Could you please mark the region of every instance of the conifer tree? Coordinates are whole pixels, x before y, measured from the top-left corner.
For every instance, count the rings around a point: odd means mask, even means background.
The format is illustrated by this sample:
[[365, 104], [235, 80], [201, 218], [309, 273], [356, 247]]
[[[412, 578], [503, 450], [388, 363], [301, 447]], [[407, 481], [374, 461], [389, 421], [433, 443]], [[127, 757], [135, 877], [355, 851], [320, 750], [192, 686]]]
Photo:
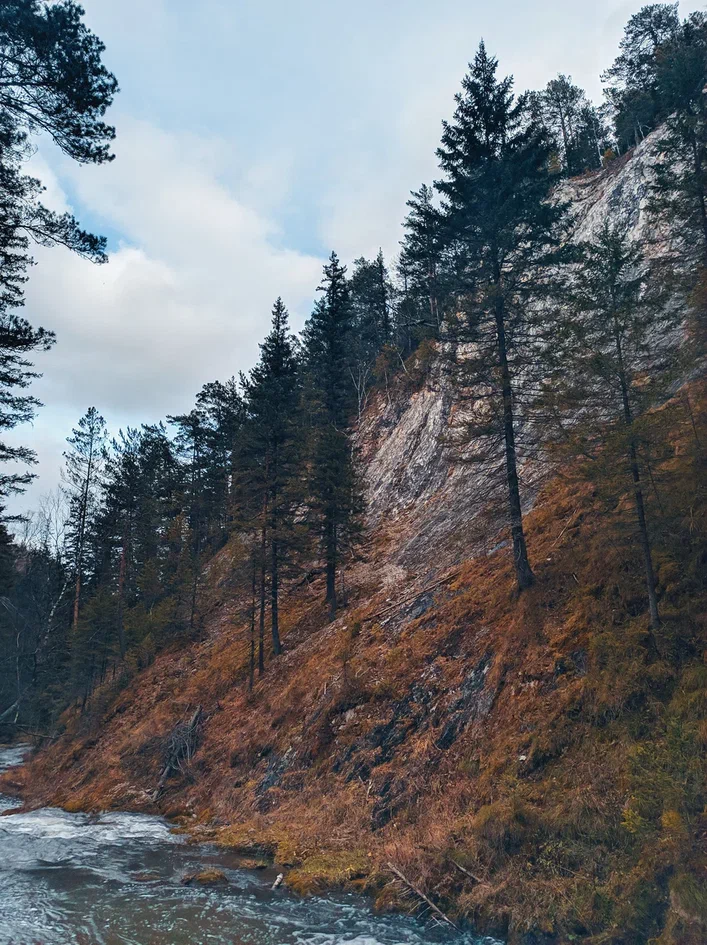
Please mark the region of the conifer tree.
[[656, 51], [677, 34], [680, 24], [677, 4], [654, 3], [646, 5], [628, 20], [620, 46], [620, 53], [613, 64], [601, 77], [606, 84], [605, 93], [608, 103], [613, 112], [615, 131], [620, 150], [639, 144], [648, 133], [654, 129], [665, 116], [658, 85]]
[[530, 102], [535, 118], [544, 124], [557, 143], [558, 154], [564, 171], [572, 175], [599, 168], [607, 136], [598, 112], [588, 100], [584, 91], [573, 83], [571, 77], [560, 74], [539, 93], [531, 93]]
[[514, 100], [512, 78], [497, 79], [497, 63], [482, 43], [456, 97], [457, 106], [453, 121], [445, 124], [438, 156], [444, 177], [435, 184], [443, 196], [447, 232], [464, 247], [464, 316], [456, 322], [456, 340], [463, 342], [463, 357], [456, 363], [460, 382], [483, 407], [482, 413], [465, 412], [465, 438], [484, 438], [493, 454], [500, 445], [502, 452], [516, 579], [519, 591], [529, 587], [534, 580], [525, 542], [518, 463], [518, 439], [522, 390], [532, 366], [532, 313], [548, 290], [549, 263], [559, 264], [558, 247], [563, 236], [566, 206], [549, 198], [552, 181], [549, 171], [552, 143], [543, 127], [532, 118], [527, 96]]
[[[40, 328], [35, 330], [26, 320], [2, 310], [0, 303], [0, 434], [32, 419], [41, 403], [38, 399], [23, 392], [38, 375], [27, 356], [32, 352], [49, 350], [55, 341], [53, 333]], [[6, 498], [10, 495], [22, 492], [35, 476], [30, 471], [18, 472], [8, 466], [11, 462], [32, 465], [37, 461], [34, 452], [25, 446], [12, 446], [0, 440], [0, 515]]]
[[68, 533], [71, 551], [71, 564], [74, 576], [74, 596], [72, 625], [75, 633], [78, 628], [79, 614], [87, 551], [87, 538], [98, 508], [102, 478], [106, 458], [105, 449], [107, 434], [104, 420], [95, 407], [90, 407], [67, 439], [70, 449], [64, 453], [65, 463], [65, 489], [69, 504], [70, 516]]
[[384, 348], [392, 342], [392, 310], [394, 290], [382, 252], [381, 249], [373, 261], [362, 257], [354, 261], [354, 270], [350, 283], [351, 301], [354, 329], [354, 350], [352, 375], [357, 397], [359, 418], [365, 405], [367, 392], [373, 376], [377, 358]]
[[683, 264], [707, 267], [707, 105], [704, 92], [707, 81], [707, 16], [700, 13], [692, 16], [656, 52], [656, 85], [661, 104], [668, 115], [665, 134], [658, 145], [660, 159], [655, 166], [656, 177], [652, 190], [652, 209], [666, 219], [678, 221], [673, 246]]
[[[189, 595], [189, 628], [192, 632], [198, 624], [198, 603], [203, 564], [203, 555], [208, 541], [208, 497], [205, 487], [208, 479], [209, 459], [207, 448], [208, 435], [205, 415], [195, 407], [187, 414], [168, 417], [169, 422], [178, 427], [175, 442], [178, 456], [182, 459], [182, 490], [181, 505], [184, 516], [181, 537], [189, 536], [188, 549], [180, 549], [180, 574], [191, 574], [191, 589]], [[189, 560], [188, 567], [186, 563], [187, 556]]]
[[[432, 337], [438, 337], [443, 316], [444, 290], [442, 278], [444, 245], [442, 237], [442, 217], [433, 202], [433, 190], [424, 183], [417, 192], [412, 192], [407, 204], [409, 211], [403, 224], [406, 232], [401, 244], [399, 267], [405, 281], [405, 299], [417, 299], [419, 304], [419, 314], [414, 320], [414, 327], [418, 329], [423, 326]], [[406, 321], [406, 332], [410, 332], [411, 325], [409, 317]]]
[[236, 377], [232, 377], [225, 383], [218, 381], [206, 383], [197, 396], [196, 407], [201, 416], [204, 435], [204, 473], [201, 484], [205, 517], [206, 537], [211, 546], [218, 546], [226, 538], [231, 501], [236, 446], [245, 418], [245, 408]]
[[355, 541], [361, 507], [349, 426], [355, 407], [355, 392], [351, 372], [353, 316], [345, 268], [333, 251], [324, 269], [324, 277], [320, 289], [322, 296], [317, 302], [303, 332], [305, 368], [307, 376], [306, 392], [310, 426], [309, 471], [308, 487], [310, 515], [315, 532], [320, 541], [326, 569], [326, 594], [331, 620], [335, 617], [338, 605], [337, 576], [343, 554]]
[[265, 589], [266, 572], [269, 573], [271, 628], [274, 654], [278, 655], [281, 651], [279, 620], [279, 598], [282, 573], [297, 545], [295, 513], [300, 502], [301, 427], [299, 422], [300, 398], [300, 383], [296, 341], [289, 329], [289, 315], [282, 301], [279, 297], [273, 307], [271, 330], [260, 347], [260, 359], [248, 376], [241, 379], [247, 418], [240, 455], [244, 467], [240, 472], [248, 478], [240, 497], [246, 501], [251, 514], [256, 513], [260, 535], [260, 619], [261, 635], [260, 658], [261, 672], [264, 659]]
[[[660, 622], [644, 482], [646, 469], [642, 449], [650, 440], [651, 409], [664, 401], [680, 370], [678, 325], [680, 316], [659, 291], [639, 245], [632, 242], [624, 225], [606, 223], [593, 241], [584, 245], [556, 321], [550, 324], [546, 377], [544, 383], [544, 425], [547, 436], [555, 429], [555, 443], [563, 455], [580, 456], [584, 474], [601, 481], [614, 495], [632, 494], [637, 538], [642, 554], [652, 631], [658, 629]], [[560, 427], [553, 427], [551, 417], [561, 418]]]
[[[6, 430], [32, 417], [40, 402], [19, 392], [36, 376], [27, 357], [32, 351], [49, 349], [55, 340], [52, 332], [34, 328], [12, 311], [23, 304], [27, 271], [32, 263], [30, 244], [63, 245], [93, 261], [105, 262], [105, 240], [83, 230], [71, 213], [57, 214], [46, 208], [41, 202], [42, 183], [22, 171], [32, 153], [31, 134], [46, 133], [67, 156], [80, 163], [100, 164], [112, 159], [110, 147], [115, 131], [102, 120], [117, 90], [116, 80], [102, 65], [103, 44], [82, 22], [83, 9], [71, 0], [48, 4], [39, 0], [7, 0], [0, 5], [0, 430]], [[32, 475], [3, 472], [0, 482], [0, 498], [23, 489]], [[0, 463], [14, 462], [33, 463], [33, 451], [0, 444]]]

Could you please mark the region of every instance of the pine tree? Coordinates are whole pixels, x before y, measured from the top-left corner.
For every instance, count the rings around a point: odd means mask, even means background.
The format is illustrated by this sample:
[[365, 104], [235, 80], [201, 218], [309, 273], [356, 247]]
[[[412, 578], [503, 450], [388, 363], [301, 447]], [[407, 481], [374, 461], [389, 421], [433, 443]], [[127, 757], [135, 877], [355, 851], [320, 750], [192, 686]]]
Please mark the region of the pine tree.
[[365, 405], [367, 392], [373, 377], [377, 358], [386, 346], [392, 343], [392, 310], [394, 290], [382, 252], [381, 249], [373, 261], [361, 257], [354, 261], [354, 269], [350, 284], [350, 289], [354, 328], [353, 379], [357, 397], [359, 418]]
[[[117, 90], [116, 80], [100, 62], [104, 47], [82, 22], [83, 9], [70, 0], [49, 4], [35, 0], [6, 0], [0, 7], [0, 431], [32, 418], [39, 401], [17, 393], [37, 376], [26, 356], [34, 350], [47, 350], [54, 342], [53, 334], [41, 328], [35, 329], [12, 312], [24, 302], [23, 290], [32, 261], [29, 244], [62, 245], [96, 262], [105, 261], [105, 240], [83, 231], [71, 213], [55, 214], [41, 203], [43, 187], [38, 180], [23, 173], [23, 166], [34, 151], [29, 135], [47, 133], [65, 154], [80, 163], [101, 164], [111, 159], [110, 146], [115, 131], [102, 120]], [[0, 498], [24, 489], [32, 475], [6, 473], [0, 479]], [[28, 448], [13, 448], [0, 444], [0, 462], [33, 463], [34, 455]]]
[[331, 619], [335, 617], [338, 605], [337, 576], [343, 554], [355, 544], [361, 507], [349, 426], [355, 407], [355, 393], [351, 371], [353, 316], [345, 267], [341, 263], [333, 251], [324, 269], [324, 278], [320, 288], [323, 297], [318, 300], [303, 333], [305, 368], [307, 376], [306, 392], [310, 426], [309, 471], [309, 506], [312, 523], [321, 544], [326, 570], [326, 598]]
[[274, 304], [271, 330], [260, 347], [260, 359], [242, 383], [247, 420], [240, 453], [241, 471], [248, 478], [240, 494], [243, 507], [248, 509], [251, 522], [255, 519], [260, 536], [260, 647], [259, 664], [262, 672], [264, 664], [265, 582], [269, 573], [271, 628], [274, 654], [280, 654], [279, 601], [281, 576], [297, 546], [295, 515], [300, 499], [301, 434], [300, 417], [300, 381], [296, 342], [289, 329], [289, 316], [282, 301], [279, 297]]
[[652, 205], [655, 213], [680, 224], [675, 230], [674, 248], [685, 270], [696, 264], [707, 267], [707, 107], [704, 90], [707, 80], [707, 15], [694, 13], [673, 36], [657, 50], [656, 84], [661, 103], [668, 114], [665, 134], [658, 146], [660, 158], [655, 167], [656, 176], [652, 191]]
[[534, 581], [525, 541], [518, 464], [519, 405], [531, 366], [533, 311], [547, 292], [549, 264], [559, 264], [559, 249], [567, 207], [549, 199], [552, 180], [549, 170], [552, 142], [540, 124], [533, 120], [527, 97], [514, 100], [511, 78], [497, 79], [497, 61], [489, 56], [482, 42], [456, 99], [457, 107], [452, 123], [445, 123], [438, 155], [444, 176], [436, 185], [443, 197], [447, 232], [464, 247], [464, 316], [456, 322], [456, 340], [463, 342], [463, 357], [456, 363], [461, 383], [484, 408], [475, 416], [466, 411], [464, 438], [484, 438], [493, 453], [499, 445], [502, 450], [517, 586], [522, 591]]
[[201, 485], [204, 503], [206, 539], [211, 547], [219, 546], [227, 537], [234, 472], [234, 466], [237, 441], [245, 421], [245, 408], [236, 377], [232, 377], [225, 383], [217, 381], [205, 384], [197, 396], [196, 407], [201, 416], [204, 433], [204, 473]]
[[[208, 523], [209, 503], [205, 487], [208, 480], [209, 458], [207, 447], [208, 437], [206, 419], [202, 411], [194, 408], [187, 414], [168, 417], [169, 422], [178, 427], [175, 442], [177, 453], [181, 460], [183, 473], [181, 503], [186, 531], [181, 532], [182, 536], [189, 536], [189, 549], [180, 549], [180, 572], [183, 576], [188, 571], [191, 576], [191, 589], [189, 593], [189, 630], [194, 631], [198, 625], [199, 597], [204, 557], [208, 542], [209, 527]], [[189, 558], [188, 568], [185, 555]]]
[[[660, 623], [644, 482], [652, 409], [664, 401], [680, 370], [678, 316], [673, 306], [667, 305], [639, 245], [632, 242], [624, 225], [606, 223], [593, 242], [584, 245], [556, 321], [549, 323], [546, 379], [544, 383], [545, 434], [555, 431], [555, 445], [563, 456], [580, 456], [583, 473], [602, 483], [615, 500], [617, 495], [632, 494], [637, 535], [644, 564], [651, 627], [654, 632]], [[560, 426], [554, 428], [552, 418], [560, 418]]]
[[601, 77], [606, 84], [605, 95], [614, 116], [615, 131], [620, 151], [637, 144], [662, 121], [666, 114], [662, 104], [658, 85], [656, 51], [677, 34], [680, 26], [678, 3], [670, 4], [659, 3], [646, 5], [628, 20], [620, 46], [621, 52], [611, 67]]
[[[405, 316], [403, 329], [406, 337], [406, 347], [411, 350], [413, 346], [411, 336], [414, 330], [416, 340], [423, 335], [439, 337], [443, 313], [445, 290], [443, 277], [444, 261], [444, 242], [442, 238], [442, 217], [433, 202], [433, 190], [424, 183], [417, 192], [412, 192], [407, 204], [409, 212], [403, 224], [406, 232], [401, 244], [399, 270], [404, 281], [404, 296], [407, 304], [403, 312]], [[411, 317], [414, 309], [418, 311], [415, 317]]]
[[75, 633], [78, 628], [81, 594], [86, 563], [87, 537], [97, 511], [105, 459], [105, 446], [107, 435], [104, 418], [91, 406], [67, 439], [70, 449], [64, 453], [65, 463], [65, 489], [70, 508], [69, 536], [72, 568], [74, 576], [74, 597], [72, 625]]
[[[41, 404], [38, 399], [23, 392], [38, 375], [26, 355], [36, 350], [45, 351], [50, 349], [55, 339], [53, 334], [41, 328], [35, 329], [25, 320], [7, 312], [3, 312], [0, 306], [0, 432], [4, 433], [22, 423], [30, 421]], [[34, 477], [30, 471], [18, 472], [8, 469], [8, 463], [34, 464], [37, 458], [32, 450], [23, 446], [15, 447], [0, 440], [0, 515], [5, 499], [12, 494], [21, 493]]]
[[584, 91], [573, 83], [571, 77], [559, 74], [556, 79], [551, 80], [541, 93], [532, 93], [530, 103], [535, 119], [545, 125], [557, 144], [557, 150], [564, 172], [573, 175], [599, 168], [607, 136], [597, 109], [589, 102]]

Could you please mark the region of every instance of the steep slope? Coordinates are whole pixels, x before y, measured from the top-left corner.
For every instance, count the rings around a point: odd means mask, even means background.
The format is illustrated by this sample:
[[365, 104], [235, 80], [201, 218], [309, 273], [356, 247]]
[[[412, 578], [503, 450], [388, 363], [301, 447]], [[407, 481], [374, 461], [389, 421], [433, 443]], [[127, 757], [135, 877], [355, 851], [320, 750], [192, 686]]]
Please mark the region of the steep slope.
[[[67, 718], [67, 735], [40, 754], [21, 778], [27, 803], [55, 803], [72, 808], [161, 809], [198, 835], [247, 851], [267, 851], [290, 870], [287, 882], [302, 892], [334, 884], [352, 884], [375, 894], [381, 908], [404, 899], [386, 864], [392, 863], [447, 910], [514, 939], [643, 943], [658, 936], [663, 944], [701, 942], [707, 910], [698, 879], [707, 862], [703, 755], [707, 737], [704, 652], [707, 623], [707, 497], [704, 490], [705, 390], [692, 387], [688, 415], [683, 397], [665, 409], [670, 448], [661, 462], [673, 485], [660, 499], [665, 528], [656, 560], [665, 619], [658, 656], [647, 647], [641, 566], [600, 498], [570, 475], [547, 484], [537, 480], [527, 539], [539, 582], [518, 601], [506, 552], [484, 477], [440, 445], [452, 417], [453, 397], [425, 351], [391, 389], [376, 394], [361, 425], [360, 444], [366, 474], [369, 522], [364, 558], [346, 573], [348, 605], [336, 623], [327, 623], [320, 580], [290, 588], [282, 613], [285, 654], [270, 664], [252, 693], [247, 692], [247, 622], [229, 576], [236, 546], [224, 548], [210, 568], [210, 618], [204, 639], [160, 654], [148, 668], [97, 693], [91, 714]], [[644, 207], [649, 142], [617, 167], [567, 185], [575, 194], [578, 233], [588, 235], [608, 214], [624, 213], [637, 232], [647, 225]], [[203, 713], [196, 753], [157, 790], [171, 736], [199, 705]]]

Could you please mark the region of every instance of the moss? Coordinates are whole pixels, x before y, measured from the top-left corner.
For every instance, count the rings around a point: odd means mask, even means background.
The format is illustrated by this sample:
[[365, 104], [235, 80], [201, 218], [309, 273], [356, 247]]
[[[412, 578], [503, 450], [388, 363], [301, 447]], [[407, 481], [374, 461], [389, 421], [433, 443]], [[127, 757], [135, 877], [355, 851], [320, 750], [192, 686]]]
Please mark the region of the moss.
[[182, 879], [183, 885], [194, 885], [209, 886], [224, 885], [228, 884], [228, 880], [225, 874], [221, 870], [215, 869], [210, 869], [187, 875]]
[[267, 860], [260, 858], [252, 858], [244, 857], [239, 862], [239, 866], [241, 869], [257, 871], [266, 869], [271, 865]]
[[247, 857], [251, 856], [258, 857], [262, 856], [271, 857], [275, 855], [277, 848], [277, 843], [256, 833], [253, 828], [242, 824], [235, 824], [216, 829], [210, 837], [211, 841], [217, 845]]
[[316, 892], [337, 887], [347, 887], [355, 881], [365, 879], [371, 872], [370, 858], [365, 853], [358, 851], [340, 851], [342, 852], [320, 853], [307, 857], [299, 867], [289, 872], [286, 878], [286, 885], [300, 895], [309, 895]]
[[476, 836], [496, 852], [509, 853], [518, 850], [526, 838], [537, 826], [537, 818], [530, 809], [514, 796], [482, 807], [472, 819], [472, 830]]

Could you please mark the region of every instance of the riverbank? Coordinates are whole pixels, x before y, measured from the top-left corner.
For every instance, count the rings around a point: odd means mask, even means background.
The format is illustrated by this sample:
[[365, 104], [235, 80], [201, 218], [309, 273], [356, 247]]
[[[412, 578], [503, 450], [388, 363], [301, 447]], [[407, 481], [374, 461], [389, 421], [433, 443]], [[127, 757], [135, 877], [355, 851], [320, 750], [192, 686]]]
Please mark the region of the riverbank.
[[[651, 642], [645, 612], [645, 584], [639, 555], [633, 553], [619, 513], [609, 519], [601, 492], [568, 476], [544, 487], [527, 519], [528, 542], [536, 569], [536, 585], [518, 600], [504, 546], [431, 576], [394, 565], [395, 522], [372, 538], [367, 559], [349, 575], [349, 606], [334, 624], [328, 621], [318, 585], [291, 593], [282, 612], [285, 650], [248, 692], [247, 631], [231, 588], [220, 579], [228, 570], [228, 547], [211, 566], [211, 622], [200, 640], [163, 650], [146, 668], [99, 690], [85, 713], [67, 713], [62, 741], [46, 747], [19, 777], [17, 787], [31, 805], [51, 804], [75, 811], [134, 810], [165, 814], [194, 836], [234, 850], [267, 851], [302, 893], [338, 886], [372, 893], [382, 909], [402, 902], [401, 883], [388, 871], [390, 863], [447, 915], [481, 929], [499, 931], [511, 941], [600, 942], [604, 945], [701, 945], [707, 916], [703, 879], [707, 867], [704, 762], [707, 739], [707, 568], [707, 510], [702, 443], [707, 441], [704, 390], [693, 389], [690, 417], [679, 402], [665, 411], [666, 455], [654, 468], [657, 485], [668, 471], [672, 489], [659, 493], [663, 530], [654, 555], [663, 621]], [[167, 778], [157, 804], [154, 800], [172, 734], [202, 707], [197, 751]]]
[[[253, 945], [355, 945], [498, 945], [493, 942], [401, 916], [377, 916], [364, 897], [344, 894], [301, 898], [281, 889], [273, 890], [274, 870], [245, 869], [242, 858], [216, 846], [197, 844], [171, 831], [168, 823], [160, 817], [120, 812], [87, 815], [44, 808], [0, 818], [0, 841], [4, 858], [0, 872], [0, 945], [29, 941], [44, 945], [121, 945], [148, 941], [153, 945], [187, 945], [207, 940], [214, 945], [231, 945], [235, 941], [247, 941]], [[0, 749], [0, 770], [17, 760], [17, 749]]]

